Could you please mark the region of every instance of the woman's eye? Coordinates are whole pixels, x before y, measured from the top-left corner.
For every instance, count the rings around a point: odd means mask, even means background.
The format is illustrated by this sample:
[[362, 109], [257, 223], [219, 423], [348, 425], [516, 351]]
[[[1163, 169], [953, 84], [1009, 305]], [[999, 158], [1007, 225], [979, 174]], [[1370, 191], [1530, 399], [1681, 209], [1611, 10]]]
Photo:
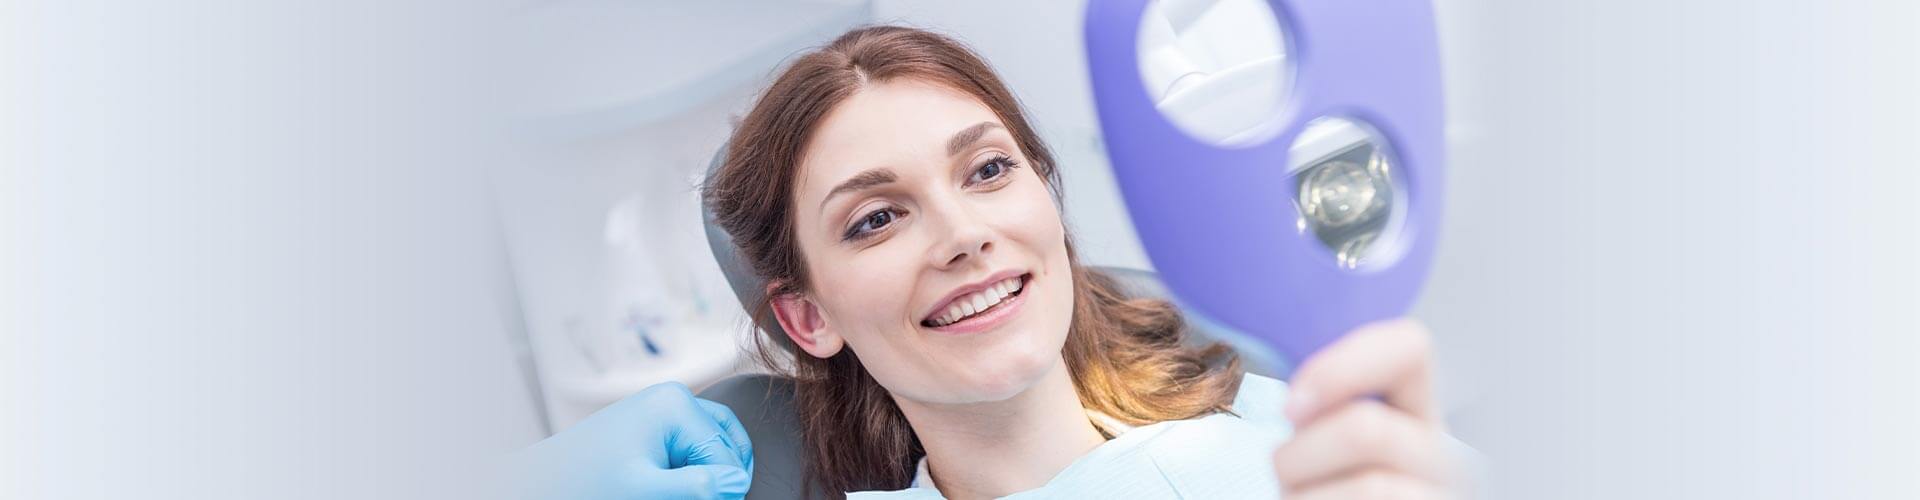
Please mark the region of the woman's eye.
[[860, 239], [891, 224], [898, 215], [895, 209], [887, 208], [873, 211], [869, 213], [848, 230], [845, 239], [850, 240]]
[[968, 184], [974, 184], [994, 181], [1008, 174], [1010, 170], [1019, 166], [1009, 158], [1004, 156], [998, 156], [988, 161], [977, 168], [968, 180]]

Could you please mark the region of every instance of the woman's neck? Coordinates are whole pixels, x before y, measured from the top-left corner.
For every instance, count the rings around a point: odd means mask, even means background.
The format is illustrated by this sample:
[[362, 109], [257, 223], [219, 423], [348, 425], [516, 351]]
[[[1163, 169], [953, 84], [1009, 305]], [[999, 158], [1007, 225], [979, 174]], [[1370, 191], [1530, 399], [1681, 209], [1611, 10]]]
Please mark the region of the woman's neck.
[[993, 498], [1040, 487], [1074, 461], [1106, 441], [1086, 416], [1063, 360], [1031, 388], [1005, 401], [956, 405], [929, 404], [895, 399], [927, 452], [928, 465], [941, 493], [951, 499]]

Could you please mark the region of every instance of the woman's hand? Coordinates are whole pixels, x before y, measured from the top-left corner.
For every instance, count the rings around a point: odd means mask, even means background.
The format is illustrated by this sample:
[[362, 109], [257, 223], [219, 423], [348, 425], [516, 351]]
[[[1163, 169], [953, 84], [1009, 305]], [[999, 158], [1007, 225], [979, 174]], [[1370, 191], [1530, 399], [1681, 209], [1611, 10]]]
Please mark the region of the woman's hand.
[[1276, 474], [1289, 500], [1382, 498], [1450, 498], [1455, 465], [1444, 448], [1444, 432], [1431, 387], [1431, 343], [1428, 331], [1416, 321], [1402, 319], [1364, 325], [1307, 360], [1293, 375], [1285, 410], [1295, 429], [1292, 438], [1277, 449], [1274, 455]]

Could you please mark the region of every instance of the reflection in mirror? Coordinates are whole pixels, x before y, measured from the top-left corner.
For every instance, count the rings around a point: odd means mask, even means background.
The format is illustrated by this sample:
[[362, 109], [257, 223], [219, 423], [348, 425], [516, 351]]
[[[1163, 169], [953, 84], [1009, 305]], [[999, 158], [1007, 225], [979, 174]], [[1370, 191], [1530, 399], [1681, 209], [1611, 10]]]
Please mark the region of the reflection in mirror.
[[1274, 119], [1287, 94], [1291, 71], [1279, 18], [1264, 0], [1152, 0], [1141, 21], [1138, 51], [1141, 79], [1159, 111], [1184, 132], [1206, 143], [1223, 146], [1249, 145], [1270, 137], [1278, 125]]
[[1345, 269], [1357, 269], [1364, 265], [1383, 264], [1398, 240], [1406, 203], [1404, 178], [1383, 138], [1369, 126], [1346, 118], [1332, 117], [1313, 120], [1296, 138], [1289, 150], [1289, 171], [1294, 183], [1295, 206], [1298, 212], [1295, 228], [1303, 234], [1309, 233], [1330, 251], [1339, 266]]

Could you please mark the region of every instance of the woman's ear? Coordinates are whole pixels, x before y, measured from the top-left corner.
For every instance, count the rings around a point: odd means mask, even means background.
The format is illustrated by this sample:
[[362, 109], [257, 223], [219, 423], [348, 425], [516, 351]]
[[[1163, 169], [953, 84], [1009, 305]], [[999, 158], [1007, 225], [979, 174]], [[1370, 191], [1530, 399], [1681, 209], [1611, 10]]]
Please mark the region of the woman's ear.
[[776, 294], [777, 285], [769, 285], [767, 290], [776, 319], [789, 338], [804, 351], [817, 358], [829, 358], [837, 353], [843, 346], [843, 340], [830, 326], [821, 309], [809, 298], [797, 293], [784, 293]]

